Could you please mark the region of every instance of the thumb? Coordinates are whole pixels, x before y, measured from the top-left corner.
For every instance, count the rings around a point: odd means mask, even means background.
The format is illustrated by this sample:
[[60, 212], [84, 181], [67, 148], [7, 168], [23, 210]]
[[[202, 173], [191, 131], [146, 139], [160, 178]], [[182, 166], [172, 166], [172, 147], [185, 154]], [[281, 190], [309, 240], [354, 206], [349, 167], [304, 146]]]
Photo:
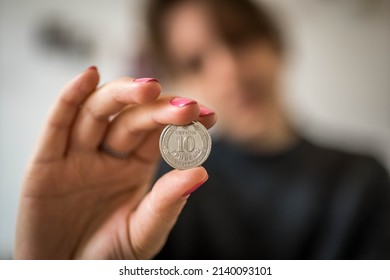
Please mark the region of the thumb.
[[185, 204], [190, 194], [207, 181], [208, 177], [206, 170], [202, 167], [185, 170], [174, 170], [167, 173], [156, 182], [151, 191], [147, 194], [131, 217], [129, 223], [129, 232], [131, 239], [132, 248], [135, 256], [139, 259], [145, 259], [154, 257], [162, 248], [165, 243], [168, 236]]

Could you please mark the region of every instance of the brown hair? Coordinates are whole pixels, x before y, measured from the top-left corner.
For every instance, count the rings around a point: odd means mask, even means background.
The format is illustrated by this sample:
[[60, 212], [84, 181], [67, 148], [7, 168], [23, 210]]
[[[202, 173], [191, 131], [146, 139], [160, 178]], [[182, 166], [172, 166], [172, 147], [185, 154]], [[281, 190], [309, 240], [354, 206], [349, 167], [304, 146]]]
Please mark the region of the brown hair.
[[206, 5], [213, 15], [214, 23], [221, 37], [229, 46], [233, 47], [256, 39], [260, 39], [269, 43], [278, 51], [282, 53], [284, 49], [284, 44], [281, 32], [273, 18], [265, 8], [256, 4], [249, 0], [150, 0], [147, 10], [147, 27], [149, 35], [149, 42], [152, 53], [152, 57], [167, 70], [172, 70], [173, 66], [168, 54], [163, 36], [162, 23], [167, 13], [174, 7], [179, 4], [192, 1]]

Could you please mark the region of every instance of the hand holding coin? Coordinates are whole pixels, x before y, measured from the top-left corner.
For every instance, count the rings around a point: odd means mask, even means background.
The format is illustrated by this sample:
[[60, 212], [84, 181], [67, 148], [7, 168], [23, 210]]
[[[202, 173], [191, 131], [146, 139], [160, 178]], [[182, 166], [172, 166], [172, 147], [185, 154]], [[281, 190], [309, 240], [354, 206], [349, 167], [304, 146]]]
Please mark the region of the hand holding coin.
[[[202, 167], [198, 167], [208, 156], [211, 146], [211, 140], [205, 127], [210, 128], [216, 120], [214, 112], [200, 105], [194, 100], [180, 97], [160, 96], [161, 86], [157, 80], [149, 78], [138, 79], [124, 78], [98, 86], [99, 77], [96, 67], [91, 67], [79, 75], [63, 89], [48, 118], [38, 146], [26, 173], [21, 195], [14, 254], [17, 259], [67, 259], [71, 258], [86, 259], [139, 259], [152, 258], [161, 248], [191, 193], [208, 179], [207, 171]], [[176, 169], [165, 174], [149, 189], [159, 161], [159, 139], [161, 131], [168, 125], [161, 138], [161, 147], [165, 157]]]

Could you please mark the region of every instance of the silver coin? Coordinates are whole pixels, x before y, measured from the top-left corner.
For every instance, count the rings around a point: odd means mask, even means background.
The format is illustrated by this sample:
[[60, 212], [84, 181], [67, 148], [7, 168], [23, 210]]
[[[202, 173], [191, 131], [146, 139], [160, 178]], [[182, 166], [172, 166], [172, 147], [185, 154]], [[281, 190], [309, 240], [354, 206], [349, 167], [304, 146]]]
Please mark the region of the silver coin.
[[210, 135], [208, 131], [201, 123], [195, 121], [190, 124], [182, 126], [174, 125], [167, 125], [160, 136], [160, 151], [163, 158], [171, 167], [178, 169], [190, 169], [202, 165], [207, 159], [211, 151], [211, 147], [212, 143]]

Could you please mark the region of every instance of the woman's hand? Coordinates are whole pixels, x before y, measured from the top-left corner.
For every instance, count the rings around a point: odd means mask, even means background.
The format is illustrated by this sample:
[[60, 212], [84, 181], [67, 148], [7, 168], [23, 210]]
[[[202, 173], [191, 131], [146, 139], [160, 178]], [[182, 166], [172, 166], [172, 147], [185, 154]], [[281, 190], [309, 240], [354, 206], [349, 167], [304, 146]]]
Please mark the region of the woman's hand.
[[[215, 121], [215, 114], [199, 106], [194, 100], [160, 96], [160, 84], [155, 79], [143, 79], [135, 80], [126, 78], [114, 81], [97, 88], [99, 77], [95, 67], [91, 67], [68, 84], [63, 90], [48, 118], [36, 152], [27, 171], [21, 194], [14, 257], [20, 259], [144, 259], [154, 257], [163, 246], [168, 235], [192, 190], [207, 180], [208, 176], [204, 168], [200, 167], [183, 171], [173, 170], [158, 180], [150, 192], [149, 188], [160, 157], [158, 147], [159, 135], [166, 124], [186, 124], [197, 119], [209, 128]], [[120, 158], [110, 155], [99, 148], [103, 140], [106, 146], [127, 158]]]

